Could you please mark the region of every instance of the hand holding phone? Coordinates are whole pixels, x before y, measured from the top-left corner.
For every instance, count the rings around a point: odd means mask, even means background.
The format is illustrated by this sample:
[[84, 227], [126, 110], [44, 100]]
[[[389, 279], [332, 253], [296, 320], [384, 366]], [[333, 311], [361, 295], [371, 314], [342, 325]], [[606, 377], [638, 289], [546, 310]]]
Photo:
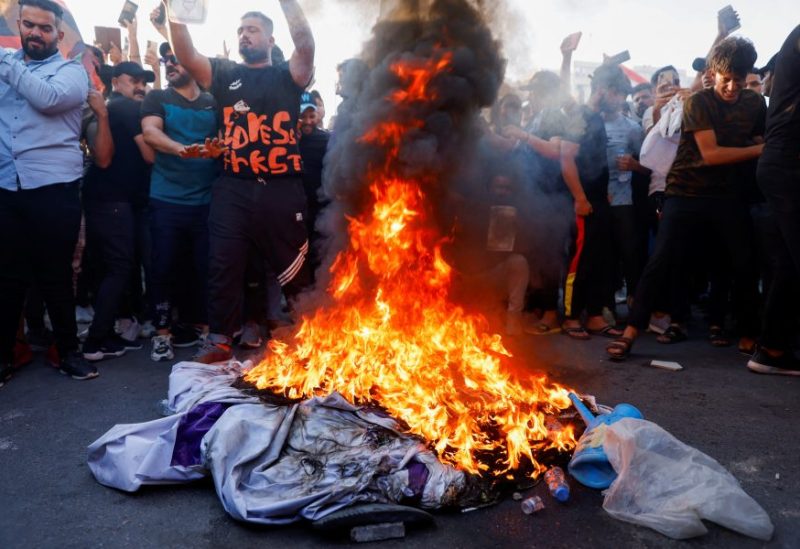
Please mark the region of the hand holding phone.
[[119, 24], [124, 28], [128, 28], [127, 27], [135, 17], [138, 9], [138, 5], [130, 0], [126, 0], [118, 20]]
[[720, 36], [725, 37], [741, 27], [740, 19], [738, 14], [730, 4], [718, 11], [718, 27]]
[[563, 40], [560, 48], [563, 53], [569, 53], [574, 52], [577, 48], [580, 42], [582, 36], [582, 32], [578, 31], [569, 35]]

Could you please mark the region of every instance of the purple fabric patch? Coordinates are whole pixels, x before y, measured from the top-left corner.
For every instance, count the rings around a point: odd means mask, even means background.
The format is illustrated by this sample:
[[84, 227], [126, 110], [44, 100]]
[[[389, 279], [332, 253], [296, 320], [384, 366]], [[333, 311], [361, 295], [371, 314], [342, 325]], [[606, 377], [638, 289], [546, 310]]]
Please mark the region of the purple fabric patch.
[[419, 500], [423, 493], [426, 484], [429, 477], [429, 473], [427, 467], [422, 463], [415, 461], [411, 461], [407, 466], [409, 482], [408, 487], [414, 494], [408, 499]]
[[201, 455], [200, 448], [202, 439], [231, 404], [209, 402], [198, 405], [188, 412], [181, 420], [178, 426], [171, 462], [171, 466], [192, 466], [201, 464]]

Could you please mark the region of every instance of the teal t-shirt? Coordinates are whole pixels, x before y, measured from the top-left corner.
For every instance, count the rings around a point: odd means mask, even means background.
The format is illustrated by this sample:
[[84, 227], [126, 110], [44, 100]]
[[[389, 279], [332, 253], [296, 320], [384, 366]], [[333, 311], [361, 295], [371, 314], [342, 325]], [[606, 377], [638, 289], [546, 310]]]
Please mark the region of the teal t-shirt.
[[[142, 118], [149, 116], [157, 116], [163, 119], [164, 133], [173, 140], [184, 145], [203, 143], [205, 139], [218, 137], [218, 117], [216, 101], [210, 93], [203, 92], [192, 102], [171, 88], [164, 90], [152, 90], [143, 100], [141, 110]], [[211, 159], [183, 159], [174, 155], [157, 152], [151, 175], [150, 197], [167, 202], [185, 205], [207, 205], [211, 199], [211, 185], [219, 172], [219, 161]]]

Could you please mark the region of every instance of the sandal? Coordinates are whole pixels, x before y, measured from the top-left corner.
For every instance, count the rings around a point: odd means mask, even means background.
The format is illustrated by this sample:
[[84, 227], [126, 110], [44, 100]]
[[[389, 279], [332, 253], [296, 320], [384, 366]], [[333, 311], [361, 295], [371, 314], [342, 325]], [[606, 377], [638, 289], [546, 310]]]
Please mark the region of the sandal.
[[732, 345], [732, 341], [721, 327], [712, 327], [710, 329], [708, 339], [712, 346], [717, 347], [727, 347]]
[[741, 338], [737, 346], [738, 351], [742, 354], [748, 356], [752, 356], [756, 351], [757, 346], [755, 342], [751, 342], [749, 345], [745, 342], [742, 342], [747, 338]]
[[525, 331], [530, 334], [539, 336], [548, 335], [559, 333], [563, 330], [559, 326], [551, 326], [545, 323], [541, 322], [531, 327], [527, 327]]
[[589, 333], [581, 326], [567, 327], [566, 325], [562, 325], [562, 329], [565, 335], [577, 340], [585, 341], [590, 339]]
[[622, 336], [624, 332], [610, 325], [606, 325], [599, 329], [593, 329], [587, 328], [586, 330], [589, 334], [593, 335], [606, 337], [613, 338], [618, 338]]
[[665, 344], [672, 344], [682, 342], [687, 340], [688, 338], [687, 334], [678, 326], [674, 325], [670, 325], [664, 333], [658, 336], [657, 336], [656, 340], [660, 343]]
[[610, 360], [622, 361], [629, 357], [634, 342], [633, 338], [621, 336], [610, 342], [606, 347], [606, 351]]

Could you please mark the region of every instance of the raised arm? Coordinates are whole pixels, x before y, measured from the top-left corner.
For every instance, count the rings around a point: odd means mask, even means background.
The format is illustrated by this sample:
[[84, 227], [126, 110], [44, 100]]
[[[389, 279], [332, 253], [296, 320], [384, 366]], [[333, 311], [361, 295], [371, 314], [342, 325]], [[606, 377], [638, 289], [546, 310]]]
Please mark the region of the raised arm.
[[295, 49], [289, 61], [289, 68], [294, 82], [299, 86], [304, 88], [310, 84], [314, 73], [315, 42], [308, 22], [297, 0], [280, 0], [280, 4], [286, 18]]
[[129, 45], [128, 56], [129, 61], [136, 63], [143, 67], [138, 38], [138, 26], [137, 19], [134, 17], [131, 21], [124, 24], [124, 26], [128, 33], [128, 41]]
[[[174, 53], [183, 67], [187, 70], [194, 79], [202, 88], [206, 89], [210, 88], [212, 81], [212, 70], [210, 60], [195, 49], [193, 42], [186, 25], [169, 20], [170, 43]], [[167, 17], [169, 18], [169, 13], [167, 11]]]
[[45, 114], [57, 114], [81, 106], [84, 102], [88, 95], [88, 78], [84, 69], [76, 62], [66, 64], [60, 67], [54, 75], [45, 80], [32, 73], [22, 61], [14, 58], [12, 52], [7, 52], [0, 57], [0, 82], [4, 82], [14, 89], [30, 103], [36, 110]]

